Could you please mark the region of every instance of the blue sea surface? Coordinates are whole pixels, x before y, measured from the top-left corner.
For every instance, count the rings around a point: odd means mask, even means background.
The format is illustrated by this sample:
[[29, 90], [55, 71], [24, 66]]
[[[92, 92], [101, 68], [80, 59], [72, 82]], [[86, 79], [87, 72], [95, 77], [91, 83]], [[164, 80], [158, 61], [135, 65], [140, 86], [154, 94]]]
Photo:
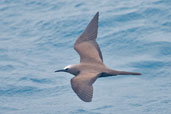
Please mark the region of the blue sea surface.
[[[95, 0], [87, 0], [83, 1], [77, 0], [0, 0], [0, 114], [171, 114], [171, 0], [105, 0], [101, 1]], [[94, 94], [92, 103], [85, 103], [78, 98], [71, 88], [70, 80], [73, 76], [66, 73], [54, 73], [55, 70], [60, 69], [70, 64], [74, 64], [79, 63], [80, 59], [78, 54], [73, 48], [74, 42], [83, 31], [98, 10], [100, 12], [99, 19], [99, 26], [97, 42], [100, 46], [103, 56], [105, 64], [111, 68], [120, 70], [141, 72], [143, 76], [118, 76], [98, 79], [94, 85]]]

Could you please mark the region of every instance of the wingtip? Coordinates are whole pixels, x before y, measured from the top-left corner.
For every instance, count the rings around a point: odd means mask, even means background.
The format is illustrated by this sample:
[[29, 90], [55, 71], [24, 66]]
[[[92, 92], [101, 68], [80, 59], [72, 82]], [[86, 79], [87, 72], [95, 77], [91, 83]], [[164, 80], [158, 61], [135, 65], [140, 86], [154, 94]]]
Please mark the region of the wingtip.
[[98, 10], [96, 14], [99, 15], [99, 11]]
[[92, 98], [90, 99], [85, 99], [79, 98], [83, 101], [88, 103], [91, 102], [92, 102]]
[[98, 10], [95, 16], [97, 16], [98, 18], [99, 14], [99, 12]]
[[91, 100], [87, 101], [85, 101], [83, 102], [89, 103], [93, 101]]

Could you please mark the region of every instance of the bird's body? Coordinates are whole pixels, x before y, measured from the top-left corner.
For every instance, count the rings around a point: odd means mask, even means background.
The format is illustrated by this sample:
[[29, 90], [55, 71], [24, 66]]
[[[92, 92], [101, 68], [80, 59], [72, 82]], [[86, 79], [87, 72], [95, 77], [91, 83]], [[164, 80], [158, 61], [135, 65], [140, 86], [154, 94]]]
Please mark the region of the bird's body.
[[141, 73], [131, 72], [120, 71], [114, 70], [107, 68], [103, 62], [103, 59], [101, 51], [96, 41], [98, 29], [98, 19], [99, 13], [97, 12], [93, 19], [91, 21], [88, 25], [84, 31], [79, 37], [76, 41], [74, 45], [74, 49], [77, 51], [80, 56], [80, 64], [70, 65], [61, 70], [54, 71], [57, 72], [64, 71], [72, 74], [76, 76], [75, 77], [71, 79], [71, 84], [72, 88], [74, 91], [79, 97], [81, 99], [86, 102], [90, 102], [92, 100], [93, 94], [93, 88], [92, 84], [94, 83], [97, 78], [110, 76], [123, 75], [141, 75]]

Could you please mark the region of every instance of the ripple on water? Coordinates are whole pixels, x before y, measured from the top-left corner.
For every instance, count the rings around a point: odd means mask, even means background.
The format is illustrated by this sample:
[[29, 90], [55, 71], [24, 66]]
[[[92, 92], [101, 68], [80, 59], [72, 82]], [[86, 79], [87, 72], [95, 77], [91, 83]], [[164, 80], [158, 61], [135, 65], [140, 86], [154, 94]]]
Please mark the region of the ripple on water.
[[12, 65], [0, 65], [0, 71], [6, 72], [7, 71], [11, 71], [15, 69], [16, 68]]
[[[109, 113], [124, 114], [170, 114], [170, 94], [171, 58], [171, 42], [170, 38], [171, 34], [171, 16], [170, 12], [171, 0], [114, 0], [95, 1], [65, 0], [61, 1], [57, 0], [0, 0], [0, 87], [0, 113], [4, 114], [9, 113], [23, 114], [27, 113], [36, 114], [43, 114], [50, 113], [55, 114], [59, 112], [64, 113], [81, 114], [104, 114]], [[95, 95], [93, 99], [99, 99], [87, 104], [81, 101], [71, 89], [70, 82], [71, 75], [62, 73], [56, 74], [51, 72], [68, 64], [79, 63], [79, 55], [73, 49], [73, 45], [76, 39], [82, 32], [90, 20], [97, 11], [99, 11], [99, 31], [97, 40], [101, 47], [104, 58], [108, 62], [107, 66], [116, 66], [120, 68], [125, 68], [125, 70], [132, 69], [139, 72], [142, 72], [143, 76], [132, 78], [123, 76], [119, 77], [114, 77], [98, 80], [94, 86], [94, 91]]]
[[6, 95], [4, 96], [13, 96], [20, 95], [18, 96], [27, 95], [25, 96], [31, 95], [38, 92], [42, 91], [43, 90], [36, 88], [38, 87], [26, 86], [23, 87], [19, 86], [10, 86], [6, 87], [1, 87], [0, 90], [0, 97], [2, 94], [2, 96]]
[[53, 82], [52, 81], [48, 79], [44, 78], [43, 79], [33, 78], [25, 77], [23, 77], [18, 80], [20, 81], [29, 81], [29, 80], [35, 83], [46, 84]]

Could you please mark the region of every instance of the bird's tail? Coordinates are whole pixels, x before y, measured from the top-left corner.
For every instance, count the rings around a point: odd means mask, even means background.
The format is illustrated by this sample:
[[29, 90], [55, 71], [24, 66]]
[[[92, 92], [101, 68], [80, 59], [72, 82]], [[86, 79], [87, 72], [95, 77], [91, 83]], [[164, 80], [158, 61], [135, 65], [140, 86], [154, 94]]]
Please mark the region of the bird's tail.
[[122, 71], [118, 71], [118, 75], [141, 75], [141, 73], [135, 72], [130, 72]]
[[109, 73], [110, 74], [114, 76], [115, 75], [141, 75], [141, 73], [136, 72], [132, 72], [122, 71], [114, 70], [110, 70]]

